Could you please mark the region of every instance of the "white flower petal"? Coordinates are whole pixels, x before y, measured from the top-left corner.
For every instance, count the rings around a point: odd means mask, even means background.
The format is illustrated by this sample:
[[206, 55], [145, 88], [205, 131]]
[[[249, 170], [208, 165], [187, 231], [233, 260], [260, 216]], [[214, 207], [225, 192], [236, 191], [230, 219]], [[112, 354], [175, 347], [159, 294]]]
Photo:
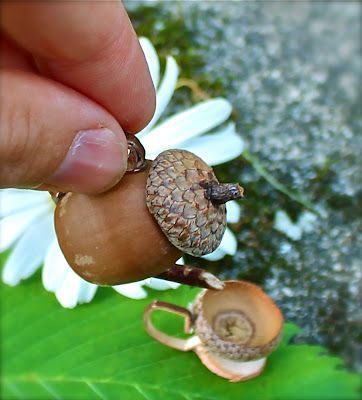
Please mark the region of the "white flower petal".
[[43, 205], [38, 206], [28, 210], [21, 211], [16, 213], [12, 213], [0, 220], [0, 230], [1, 234], [0, 241], [0, 253], [6, 249], [12, 245], [17, 239], [19, 239], [28, 226], [34, 221], [39, 218], [47, 212]]
[[183, 257], [179, 258], [176, 262], [176, 264], [184, 265], [185, 263]]
[[78, 302], [78, 298], [81, 287], [82, 279], [77, 275], [69, 268], [61, 285], [56, 291], [56, 297], [60, 304], [65, 308], [74, 308]]
[[228, 228], [226, 228], [224, 235], [220, 244], [220, 247], [226, 254], [233, 255], [236, 253], [237, 249], [237, 241], [233, 232]]
[[299, 217], [296, 225], [304, 232], [308, 233], [312, 232], [315, 228], [315, 227], [317, 220], [317, 216], [313, 213], [308, 211], [304, 211]]
[[0, 191], [0, 218], [3, 218], [11, 214], [39, 207], [42, 203], [45, 207], [45, 205], [50, 206], [50, 197], [48, 192], [37, 191], [33, 190], [13, 189], [5, 189]]
[[94, 284], [90, 283], [79, 277], [81, 279], [81, 283], [80, 290], [78, 294], [78, 303], [80, 304], [85, 303], [89, 303], [94, 297], [98, 288], [98, 286]]
[[154, 47], [148, 38], [142, 36], [139, 40], [141, 46], [145, 56], [150, 72], [153, 83], [155, 87], [156, 89], [157, 87], [159, 82], [160, 72], [160, 68], [159, 59], [156, 51]]
[[40, 265], [44, 259], [47, 249], [54, 238], [54, 232], [52, 228], [53, 215], [49, 214], [34, 222], [25, 232], [15, 246], [5, 264], [2, 274], [2, 278], [4, 282], [10, 285], [16, 285], [23, 279], [25, 279], [32, 275]]
[[206, 255], [207, 256], [202, 256], [207, 260], [212, 261], [221, 260], [227, 254], [231, 255], [231, 256], [235, 254], [238, 247], [238, 243], [236, 240], [235, 236], [231, 231], [229, 228], [226, 228], [224, 235], [221, 241], [220, 245], [216, 250], [211, 253]]
[[162, 290], [175, 289], [179, 287], [180, 285], [179, 283], [168, 281], [156, 278], [149, 278], [149, 280], [144, 284], [147, 286], [153, 289], [158, 290]]
[[155, 152], [159, 152], [172, 147], [177, 146], [181, 143], [193, 137], [195, 137], [214, 128], [223, 122], [229, 117], [232, 110], [231, 103], [222, 98], [208, 100], [190, 108], [171, 117], [155, 128], [144, 137], [143, 143], [146, 149], [148, 155]]
[[300, 227], [293, 223], [287, 213], [283, 210], [278, 210], [276, 213], [274, 223], [274, 228], [289, 237], [290, 239], [295, 240], [300, 240], [300, 239], [302, 235], [302, 231]]
[[201, 257], [209, 261], [216, 261], [222, 259], [227, 254], [223, 251], [224, 250], [219, 247], [213, 252], [207, 255]]
[[169, 103], [175, 90], [177, 83], [178, 74], [179, 72], [177, 64], [173, 57], [168, 56], [166, 60], [166, 67], [164, 75], [161, 83], [157, 91], [156, 96], [156, 109], [153, 117], [147, 126], [140, 132], [136, 135], [143, 140], [150, 134], [152, 134], [151, 129], [157, 122]]
[[237, 241], [234, 234], [233, 233], [229, 228], [226, 228], [224, 235], [220, 244], [218, 248], [213, 252], [209, 254], [202, 257], [210, 261], [214, 261], [222, 259], [226, 254], [233, 255], [236, 253], [237, 249]]
[[44, 288], [49, 291], [54, 292], [63, 285], [68, 269], [70, 268], [61, 251], [56, 239], [54, 239], [49, 248], [45, 258], [44, 265], [42, 271], [42, 280]]
[[239, 221], [240, 217], [240, 208], [239, 204], [235, 201], [234, 200], [226, 203], [227, 217], [227, 222], [230, 223], [236, 223]]
[[93, 298], [98, 286], [87, 282], [77, 275], [74, 272], [68, 264], [59, 247], [57, 240], [55, 239], [50, 246], [47, 253], [42, 273], [42, 278], [45, 289], [56, 293], [56, 297], [62, 306], [66, 308], [73, 308], [78, 304], [90, 302]]
[[200, 137], [190, 139], [179, 146], [179, 148], [191, 151], [201, 157], [204, 161], [210, 165], [217, 165], [231, 160], [239, 156], [242, 152], [244, 148], [244, 143], [241, 137], [235, 132], [235, 124], [231, 123], [224, 129], [213, 134], [204, 135]]
[[141, 287], [144, 283], [144, 281], [138, 281], [140, 282], [136, 282], [125, 284], [113, 286], [114, 289], [119, 293], [127, 297], [134, 299], [142, 299], [147, 297], [147, 292]]
[[[164, 280], [156, 278], [149, 278], [144, 281], [145, 285], [151, 288], [156, 290], [160, 290], [175, 289], [179, 287], [181, 285], [178, 283]], [[176, 262], [176, 264], [181, 265], [185, 265], [184, 260], [181, 256]]]

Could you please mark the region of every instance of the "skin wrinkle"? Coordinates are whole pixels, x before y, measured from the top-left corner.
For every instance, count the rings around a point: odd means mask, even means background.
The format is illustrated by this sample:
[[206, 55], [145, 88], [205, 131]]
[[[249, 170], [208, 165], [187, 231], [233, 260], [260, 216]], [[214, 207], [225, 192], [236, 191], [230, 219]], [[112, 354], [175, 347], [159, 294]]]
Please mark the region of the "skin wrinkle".
[[[116, 3], [103, 3], [101, 7], [97, 4], [80, 4], [49, 2], [45, 4], [36, 5], [23, 3], [16, 4], [6, 3], [2, 5], [2, 28], [17, 42], [34, 54], [45, 59], [57, 61], [64, 60], [79, 62], [85, 59], [91, 59], [92, 55], [115, 40], [122, 30], [127, 28], [127, 24], [122, 24], [123, 18], [126, 22], [129, 18], [121, 6], [114, 7]], [[58, 37], [62, 34], [68, 35], [71, 28], [72, 38], [77, 44], [79, 50], [75, 53], [73, 48], [66, 46], [60, 40], [54, 40], [54, 37]], [[31, 28], [35, 26], [35, 31], [32, 37], [24, 36], [24, 30]], [[38, 29], [39, 23], [44, 22], [46, 30]], [[97, 25], [86, 24], [85, 21], [93, 21]], [[58, 26], [58, 21], [62, 21], [62, 26]], [[36, 42], [41, 42], [42, 46], [38, 46]], [[51, 19], [55, 23], [48, 23]], [[107, 21], [106, 25], [101, 21]], [[51, 8], [59, 9], [53, 11]], [[28, 15], [32, 16], [30, 21]]]
[[[142, 129], [152, 118], [155, 108], [155, 90], [151, 81], [146, 61], [136, 35], [126, 12], [121, 4], [98, 3], [79, 6], [75, 3], [59, 6], [59, 13], [57, 14], [58, 3], [39, 7], [38, 14], [36, 8], [19, 3], [18, 5], [5, 4], [2, 20], [9, 35], [29, 51], [37, 54], [36, 64], [42, 73], [71, 87], [91, 98], [110, 111], [127, 131], [135, 133]], [[32, 35], [26, 34], [26, 28], [34, 28]], [[61, 44], [72, 39], [68, 47]], [[43, 20], [43, 29], [39, 30], [39, 23]], [[51, 22], [55, 14], [58, 21]]]
[[[30, 127], [29, 120], [30, 112], [28, 108], [19, 107], [15, 104], [10, 103], [10, 105], [6, 107], [2, 107], [1, 114], [2, 115], [0, 124], [4, 132], [9, 132], [12, 134], [5, 135], [1, 134], [1, 141], [3, 142], [0, 147], [1, 154], [0, 152], [3, 167], [1, 169], [2, 173], [0, 173], [0, 182], [5, 182], [7, 176], [14, 176], [19, 169], [14, 166], [18, 167], [19, 163], [22, 164], [24, 159], [24, 154], [27, 154], [27, 147], [29, 147], [30, 139]], [[17, 132], [23, 132], [20, 136]]]
[[[44, 143], [48, 135], [45, 128], [41, 122], [41, 120], [33, 116], [37, 113], [32, 108], [32, 103], [25, 102], [20, 106], [9, 101], [8, 106], [2, 107], [5, 111], [5, 122], [0, 124], [3, 128], [7, 123], [8, 127], [3, 130], [10, 133], [6, 135], [2, 135], [3, 138], [8, 139], [8, 142], [0, 146], [0, 149], [5, 149], [10, 151], [2, 154], [3, 174], [0, 179], [0, 182], [6, 183], [6, 180], [13, 181], [17, 181], [21, 187], [32, 187], [40, 184], [37, 175], [43, 174], [43, 170], [34, 176], [34, 170], [28, 166], [37, 162], [37, 158], [41, 156], [38, 150], [40, 145], [34, 142], [37, 141]], [[51, 159], [48, 165], [43, 166], [44, 173], [50, 170]], [[43, 157], [43, 161], [47, 159]], [[22, 180], [19, 182], [20, 176]], [[29, 182], [30, 179], [33, 183]]]
[[[132, 39], [132, 35], [128, 34], [130, 38], [118, 38], [109, 46], [114, 46], [114, 48], [102, 49], [98, 56], [94, 55], [92, 59], [85, 60], [80, 63], [73, 63], [61, 61], [54, 62], [38, 58], [36, 62], [39, 68], [44, 71], [48, 77], [57, 76], [61, 76], [60, 80], [65, 84], [69, 84], [80, 92], [91, 97], [102, 104], [106, 109], [117, 117], [121, 112], [121, 110], [128, 108], [130, 103], [134, 103], [145, 89], [144, 84], [144, 80], [138, 78], [142, 75], [143, 65], [137, 61], [139, 54], [139, 45], [127, 47], [119, 51], [120, 44], [126, 42]], [[127, 126], [131, 124], [136, 125], [135, 129], [128, 128], [128, 132], [136, 132], [142, 129], [145, 121], [149, 122], [153, 115], [156, 106], [155, 97], [155, 90], [152, 85], [153, 96], [145, 96], [142, 102], [139, 102], [137, 114], [142, 116], [142, 121], [137, 121], [137, 126], [134, 121], [135, 117], [126, 113], [122, 113], [122, 123]], [[108, 65], [107, 72], [117, 77], [117, 85], [114, 81], [105, 79], [105, 70], [101, 68], [102, 64]], [[117, 99], [117, 104], [113, 104], [109, 106], [102, 101], [105, 92], [108, 93], [108, 98]], [[83, 76], [92, 81], [93, 85], [91, 89], [83, 90]], [[133, 89], [125, 92], [120, 92], [120, 87], [124, 87], [127, 85]], [[113, 56], [115, 51], [124, 57], [120, 59]], [[76, 84], [74, 78], [77, 74], [80, 77]]]
[[[123, 37], [122, 34], [120, 36], [116, 36], [107, 42], [102, 42], [100, 46], [95, 49], [92, 53], [81, 59], [72, 59], [60, 58], [59, 55], [53, 59], [43, 55], [39, 55], [36, 57], [38, 61], [49, 63], [55, 71], [59, 68], [59, 70], [66, 69], [79, 68], [79, 64], [83, 67], [94, 66], [95, 63], [103, 63], [106, 58], [109, 61], [109, 56], [113, 56], [116, 48], [119, 53], [119, 56], [121, 56], [122, 64], [128, 60], [129, 56], [128, 47], [129, 49], [129, 41], [133, 39], [133, 34], [128, 37]], [[122, 29], [124, 35], [128, 33], [126, 29]], [[128, 45], [120, 46], [125, 43]]]

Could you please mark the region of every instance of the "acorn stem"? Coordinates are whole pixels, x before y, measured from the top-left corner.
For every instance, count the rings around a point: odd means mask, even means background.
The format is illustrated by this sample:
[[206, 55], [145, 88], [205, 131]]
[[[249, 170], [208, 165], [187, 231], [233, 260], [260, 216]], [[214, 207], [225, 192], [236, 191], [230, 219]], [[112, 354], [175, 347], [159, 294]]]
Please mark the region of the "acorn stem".
[[221, 183], [214, 181], [207, 181], [199, 184], [205, 189], [205, 197], [213, 203], [216, 204], [223, 204], [231, 200], [236, 200], [242, 198], [244, 190], [238, 183]]
[[158, 278], [179, 283], [203, 288], [209, 289], [222, 290], [225, 283], [212, 274], [200, 268], [184, 265], [180, 265], [176, 264], [156, 277]]
[[64, 192], [49, 192], [50, 195], [55, 205], [59, 203], [58, 202], [67, 194]]
[[126, 133], [127, 142], [128, 148], [128, 155], [127, 172], [132, 173], [138, 172], [144, 170], [146, 166], [145, 150], [142, 144], [139, 140], [135, 135]]

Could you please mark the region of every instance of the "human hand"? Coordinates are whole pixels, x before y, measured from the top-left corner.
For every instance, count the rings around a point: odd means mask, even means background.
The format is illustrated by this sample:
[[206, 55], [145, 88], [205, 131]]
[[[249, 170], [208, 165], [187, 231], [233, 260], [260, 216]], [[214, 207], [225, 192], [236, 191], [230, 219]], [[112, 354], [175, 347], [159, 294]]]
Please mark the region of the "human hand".
[[0, 187], [38, 187], [56, 191], [75, 191], [85, 193], [95, 193], [104, 191], [116, 184], [125, 172], [127, 160], [127, 144], [123, 130], [134, 133], [142, 129], [152, 117], [155, 105], [155, 93], [146, 62], [137, 38], [125, 10], [120, 2], [6, 2], [1, 4], [1, 25], [0, 126]]

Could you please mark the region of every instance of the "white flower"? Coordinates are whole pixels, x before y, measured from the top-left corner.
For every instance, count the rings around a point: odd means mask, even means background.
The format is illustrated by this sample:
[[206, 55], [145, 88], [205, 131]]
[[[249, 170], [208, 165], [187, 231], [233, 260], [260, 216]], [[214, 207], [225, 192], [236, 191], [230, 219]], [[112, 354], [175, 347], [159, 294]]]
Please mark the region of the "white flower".
[[[14, 245], [2, 271], [2, 279], [6, 284], [15, 285], [29, 277], [44, 263], [42, 278], [44, 288], [54, 293], [63, 307], [74, 308], [77, 304], [91, 302], [96, 292], [98, 286], [87, 282], [74, 273], [63, 256], [57, 242], [53, 224], [53, 214], [54, 206], [48, 193], [39, 191], [12, 189], [0, 190], [0, 229], [1, 233], [0, 252]], [[157, 89], [157, 103], [155, 115], [146, 128], [138, 135], [146, 149], [147, 157], [154, 158], [163, 150], [176, 147], [194, 152], [211, 165], [219, 164], [237, 157], [243, 150], [243, 141], [236, 133], [234, 124], [230, 123], [216, 132], [205, 134], [226, 121], [230, 115], [232, 108], [229, 102], [221, 98], [208, 100], [157, 123], [175, 91], [178, 77], [178, 67], [174, 57], [167, 57], [165, 72], [159, 84], [160, 68], [158, 56], [150, 41], [142, 37], [140, 41], [146, 57], [154, 84]], [[113, 287], [118, 293], [136, 299], [145, 298], [147, 294], [144, 285], [159, 290], [175, 288], [178, 284], [154, 278]], [[216, 251], [205, 257], [210, 260], [220, 259], [227, 254], [233, 255], [236, 251], [237, 241], [228, 227], [220, 246]], [[240, 214], [240, 209], [236, 202], [228, 202], [227, 207], [228, 222], [238, 222]]]
[[317, 219], [316, 215], [308, 211], [303, 211], [299, 217], [296, 223], [293, 223], [288, 214], [283, 210], [278, 210], [275, 215], [274, 224], [274, 228], [287, 236], [292, 240], [297, 241], [301, 239], [303, 233], [308, 233], [312, 232], [315, 228], [316, 223]]

